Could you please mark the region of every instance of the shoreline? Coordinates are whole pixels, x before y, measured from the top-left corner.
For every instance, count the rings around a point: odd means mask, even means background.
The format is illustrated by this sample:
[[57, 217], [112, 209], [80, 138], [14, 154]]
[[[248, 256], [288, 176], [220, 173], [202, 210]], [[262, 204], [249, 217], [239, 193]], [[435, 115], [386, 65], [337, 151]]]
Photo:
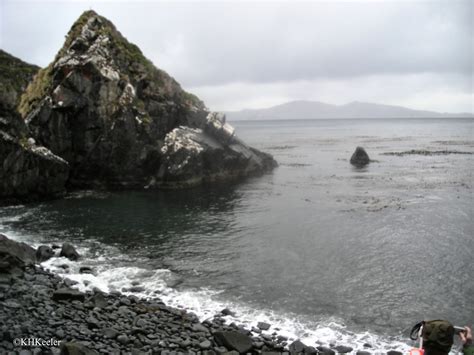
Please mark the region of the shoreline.
[[[132, 295], [125, 295], [117, 291], [105, 293], [97, 289], [81, 292], [73, 288], [75, 282], [46, 270], [14, 248], [19, 248], [38, 255], [37, 251], [25, 243], [17, 242], [0, 235], [0, 259], [4, 259], [0, 267], [0, 318], [5, 319], [1, 330], [0, 353], [30, 351], [23, 354], [86, 354], [109, 353], [138, 354], [247, 354], [323, 354], [348, 353], [363, 355], [380, 352], [370, 348], [365, 351], [357, 351], [348, 345], [334, 344], [331, 348], [322, 346], [309, 346], [298, 340], [292, 341], [274, 331], [270, 334], [263, 333], [272, 326], [263, 322], [249, 330], [234, 323], [226, 324], [225, 316], [232, 313], [228, 308], [201, 323], [196, 315], [188, 311], [168, 306], [158, 297], [145, 299]], [[39, 347], [27, 339], [40, 339], [54, 341], [54, 346]], [[389, 350], [388, 355], [397, 355], [402, 353]], [[6, 256], [10, 257], [9, 265], [5, 264]], [[24, 339], [23, 343], [16, 339]]]

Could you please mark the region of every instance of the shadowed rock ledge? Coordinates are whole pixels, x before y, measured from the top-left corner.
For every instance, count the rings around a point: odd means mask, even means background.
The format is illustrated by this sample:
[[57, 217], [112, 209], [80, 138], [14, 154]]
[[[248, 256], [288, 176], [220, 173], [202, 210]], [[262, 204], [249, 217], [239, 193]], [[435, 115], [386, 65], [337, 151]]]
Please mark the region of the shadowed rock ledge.
[[234, 179], [266, 172], [276, 166], [274, 159], [269, 155], [247, 146], [234, 136], [233, 128], [225, 122], [225, 116], [210, 112], [197, 97], [184, 91], [176, 81], [145, 58], [140, 49], [126, 40], [110, 21], [92, 11], [86, 11], [73, 25], [63, 46], [51, 64], [39, 72], [22, 97], [19, 109], [38, 142], [69, 163], [71, 169], [67, 185], [73, 188], [150, 188], [169, 187], [174, 188], [194, 186], [209, 181]]

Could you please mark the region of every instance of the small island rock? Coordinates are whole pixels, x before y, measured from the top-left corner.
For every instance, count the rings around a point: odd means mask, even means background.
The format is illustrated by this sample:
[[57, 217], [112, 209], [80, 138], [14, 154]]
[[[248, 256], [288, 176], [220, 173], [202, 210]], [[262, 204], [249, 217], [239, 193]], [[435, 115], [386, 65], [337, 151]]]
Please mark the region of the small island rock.
[[355, 166], [358, 167], [362, 167], [370, 163], [370, 159], [367, 153], [364, 148], [361, 147], [357, 147], [352, 156], [351, 155], [350, 163]]

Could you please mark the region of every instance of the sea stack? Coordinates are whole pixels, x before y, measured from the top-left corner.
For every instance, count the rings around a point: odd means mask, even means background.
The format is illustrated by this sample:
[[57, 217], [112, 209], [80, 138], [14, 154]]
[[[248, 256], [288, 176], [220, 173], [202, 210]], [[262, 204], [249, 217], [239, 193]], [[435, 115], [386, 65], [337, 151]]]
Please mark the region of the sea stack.
[[350, 163], [355, 166], [358, 167], [362, 167], [370, 163], [370, 159], [367, 153], [364, 148], [360, 147], [357, 147], [352, 156], [351, 155]]
[[201, 100], [186, 91], [169, 75], [156, 67], [142, 53], [138, 47], [126, 40], [110, 21], [92, 11], [86, 11], [74, 24], [68, 34], [64, 44], [50, 65], [39, 72], [22, 97], [19, 109], [38, 143], [43, 145], [68, 163], [71, 168], [67, 186], [74, 188], [176, 188], [194, 186], [205, 182], [234, 179], [266, 172], [277, 165], [270, 155], [249, 147], [235, 137], [233, 128], [225, 121], [225, 116], [210, 112]]

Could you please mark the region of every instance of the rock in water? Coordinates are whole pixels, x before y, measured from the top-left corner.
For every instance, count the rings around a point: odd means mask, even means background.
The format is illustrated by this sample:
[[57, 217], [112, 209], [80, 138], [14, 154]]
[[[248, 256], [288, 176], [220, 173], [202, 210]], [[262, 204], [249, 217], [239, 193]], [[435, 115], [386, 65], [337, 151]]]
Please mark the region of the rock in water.
[[38, 247], [36, 251], [36, 258], [37, 262], [42, 262], [48, 260], [53, 257], [55, 253], [51, 247], [44, 245], [42, 245]]
[[351, 164], [356, 166], [358, 167], [362, 167], [366, 165], [370, 162], [370, 159], [367, 153], [364, 148], [360, 147], [357, 147], [355, 151], [351, 157], [350, 162]]
[[196, 185], [206, 181], [235, 178], [264, 172], [274, 167], [276, 163], [271, 156], [248, 147], [235, 137], [233, 128], [225, 122], [225, 116], [209, 112], [203, 103], [195, 96], [184, 91], [176, 81], [166, 73], [156, 68], [142, 53], [139, 48], [127, 41], [110, 21], [92, 11], [86, 11], [73, 25], [62, 48], [49, 66], [39, 72], [22, 97], [20, 111], [26, 119], [38, 142], [66, 160], [71, 165], [70, 185], [74, 187], [93, 187], [102, 186], [116, 188], [165, 187], [180, 187]]
[[74, 246], [69, 243], [64, 243], [60, 252], [60, 257], [65, 257], [69, 259], [69, 260], [76, 261], [78, 260], [80, 256], [79, 254], [74, 247]]

